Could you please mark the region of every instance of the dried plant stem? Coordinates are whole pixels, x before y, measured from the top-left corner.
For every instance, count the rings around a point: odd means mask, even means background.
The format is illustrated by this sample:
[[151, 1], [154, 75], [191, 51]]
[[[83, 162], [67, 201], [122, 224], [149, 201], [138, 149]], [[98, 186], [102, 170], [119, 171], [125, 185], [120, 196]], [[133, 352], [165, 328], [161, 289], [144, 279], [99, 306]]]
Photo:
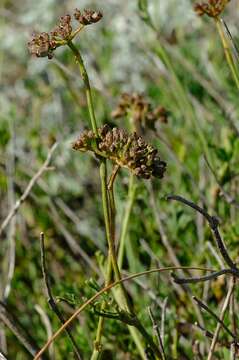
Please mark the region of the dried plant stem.
[[[0, 302], [0, 322], [1, 322], [15, 335], [19, 342], [27, 351], [27, 352], [33, 356], [35, 356], [39, 350], [39, 349], [33, 338], [31, 336], [18, 320], [14, 315], [12, 311], [9, 310], [5, 304], [1, 301]], [[47, 360], [48, 356], [43, 354], [42, 359]]]
[[[56, 303], [51, 290], [50, 282], [48, 274], [48, 271], [46, 263], [45, 248], [44, 233], [41, 233], [40, 236], [41, 257], [41, 261], [42, 271], [43, 276], [48, 298], [48, 302], [53, 312], [55, 313], [62, 324], [66, 321], [65, 320], [64, 316]], [[82, 358], [80, 351], [76, 342], [69, 328], [65, 329], [65, 330], [72, 344], [76, 358], [76, 359], [81, 360]]]
[[234, 80], [236, 84], [238, 89], [239, 89], [239, 76], [238, 71], [234, 62], [230, 47], [227, 40], [222, 26], [223, 26], [221, 20], [217, 18], [215, 18], [215, 21], [216, 25], [224, 50], [227, 62], [229, 66]]
[[122, 269], [124, 254], [126, 238], [127, 238], [128, 228], [129, 224], [130, 216], [135, 199], [136, 195], [136, 189], [135, 178], [133, 174], [130, 175], [130, 176], [128, 193], [126, 207], [124, 211], [124, 217], [122, 223], [122, 227], [119, 242], [118, 260], [119, 268]]
[[232, 332], [224, 323], [207, 305], [195, 296], [193, 296], [193, 300], [197, 303], [198, 306], [206, 311], [217, 321], [220, 326], [224, 328], [224, 330], [234, 339], [232, 340], [236, 340], [235, 336]]
[[[234, 279], [232, 278], [230, 283], [228, 292], [222, 307], [221, 313], [219, 318], [222, 322], [224, 319], [225, 314], [230, 302], [230, 300], [234, 290]], [[209, 351], [208, 355], [207, 360], [212, 360], [215, 349], [218, 339], [221, 328], [222, 327], [220, 323], [218, 323], [215, 331], [211, 345]]]
[[48, 166], [51, 160], [53, 154], [58, 144], [56, 143], [55, 143], [50, 150], [47, 156], [47, 158], [41, 167], [37, 172], [31, 179], [23, 194], [22, 194], [20, 198], [16, 203], [0, 226], [0, 237], [3, 232], [9, 223], [15, 215], [19, 209], [21, 205], [26, 199], [30, 193], [33, 187], [38, 180], [44, 172], [48, 170]]
[[149, 306], [148, 309], [149, 314], [153, 327], [153, 329], [157, 338], [158, 343], [160, 348], [162, 359], [162, 360], [166, 360], [166, 357], [164, 348], [162, 340], [162, 337], [159, 330], [159, 326], [155, 319], [151, 309]]
[[214, 269], [199, 267], [192, 267], [182, 266], [178, 267], [172, 266], [170, 267], [160, 268], [148, 270], [143, 272], [134, 274], [124, 278], [118, 281], [114, 281], [114, 282], [103, 288], [82, 304], [74, 313], [53, 335], [42, 348], [38, 353], [33, 360], [39, 360], [41, 356], [48, 348], [55, 339], [61, 334], [64, 329], [68, 327], [71, 323], [87, 306], [91, 304], [103, 294], [103, 293], [108, 292], [113, 288], [121, 283], [132, 280], [132, 279], [143, 276], [155, 273], [166, 272], [176, 270], [197, 270], [214, 272], [215, 270]]
[[[48, 340], [52, 335], [53, 333], [51, 323], [49, 318], [46, 313], [40, 305], [36, 304], [35, 307], [36, 312], [38, 313], [40, 317], [42, 322], [44, 324], [46, 331]], [[54, 360], [55, 358], [55, 353], [54, 344], [52, 344], [49, 348], [49, 355], [50, 359]], [[0, 359], [1, 360], [1, 357]]]
[[80, 52], [75, 46], [72, 41], [68, 41], [68, 45], [72, 51], [75, 56], [78, 63], [82, 79], [84, 83], [87, 100], [88, 107], [90, 118], [92, 129], [96, 135], [98, 135], [97, 124], [94, 109], [92, 95], [90, 83], [89, 79], [88, 74], [85, 67], [84, 62], [80, 53]]
[[[16, 250], [16, 242], [15, 238], [16, 232], [16, 217], [13, 218], [8, 229], [7, 236], [9, 244], [8, 247], [8, 261], [6, 277], [4, 288], [2, 291], [2, 299], [5, 303], [11, 291], [11, 285], [15, 270]], [[16, 200], [15, 197], [14, 184], [15, 162], [15, 131], [14, 124], [9, 120], [9, 128], [11, 135], [11, 137], [8, 161], [6, 163], [8, 183], [8, 195], [10, 208], [13, 208]]]
[[166, 198], [170, 200], [178, 201], [192, 208], [204, 216], [204, 217], [207, 221], [214, 236], [219, 250], [221, 255], [225, 262], [231, 270], [232, 273], [239, 277], [239, 271], [230, 256], [218, 229], [219, 223], [219, 221], [217, 217], [209, 215], [209, 213], [204, 209], [193, 203], [193, 202], [186, 199], [181, 196], [175, 195], [171, 195]]

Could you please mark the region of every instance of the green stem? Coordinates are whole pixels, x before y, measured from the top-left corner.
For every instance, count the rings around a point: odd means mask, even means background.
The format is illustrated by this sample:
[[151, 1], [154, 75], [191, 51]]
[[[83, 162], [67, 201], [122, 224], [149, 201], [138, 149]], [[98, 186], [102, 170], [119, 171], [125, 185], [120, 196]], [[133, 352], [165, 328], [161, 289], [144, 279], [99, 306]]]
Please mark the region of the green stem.
[[[109, 283], [111, 279], [111, 274], [112, 272], [110, 263], [112, 265], [116, 281], [122, 280], [117, 262], [117, 258], [115, 249], [115, 245], [113, 232], [115, 232], [114, 225], [114, 219], [110, 218], [112, 214], [114, 216], [113, 191], [108, 193], [107, 180], [107, 170], [106, 159], [101, 158], [100, 165], [100, 172], [102, 195], [102, 201], [105, 223], [106, 235], [108, 243], [108, 260], [107, 283]], [[97, 136], [98, 134], [97, 123], [96, 121], [92, 96], [89, 78], [83, 60], [79, 51], [70, 40], [67, 43], [74, 54], [79, 65], [80, 72], [84, 83], [92, 129]], [[122, 283], [119, 282], [120, 292], [116, 299], [119, 305], [128, 312], [132, 313], [130, 303], [129, 305], [127, 294]], [[97, 330], [96, 345], [92, 355], [93, 359], [98, 359], [100, 355], [100, 342], [103, 330], [104, 321], [100, 317]], [[140, 332], [150, 345], [153, 350], [160, 360], [160, 353], [157, 347], [151, 337], [137, 319], [136, 326]], [[141, 356], [145, 360], [146, 358], [143, 347], [141, 343], [138, 331], [135, 327], [129, 326], [130, 332], [137, 346]]]
[[136, 194], [136, 190], [135, 179], [133, 173], [132, 175], [131, 173], [130, 178], [128, 193], [128, 198], [126, 206], [124, 213], [124, 217], [120, 236], [119, 244], [118, 261], [119, 269], [122, 269], [124, 254], [126, 238], [127, 238], [128, 229], [130, 217], [135, 199]]
[[[101, 338], [102, 338], [103, 331], [105, 319], [104, 317], [100, 316], [99, 319], [97, 328], [96, 337], [94, 343], [94, 348], [93, 352], [91, 356], [91, 360], [96, 360], [100, 359], [102, 352]], [[110, 256], [110, 252], [108, 255], [107, 264], [107, 270], [105, 282], [105, 286], [107, 286], [110, 284], [112, 276], [112, 264]], [[101, 311], [103, 312], [106, 308], [106, 303], [107, 302], [103, 301], [101, 307]]]
[[97, 136], [98, 132], [96, 119], [94, 110], [92, 94], [90, 84], [89, 78], [85, 67], [84, 62], [79, 51], [75, 46], [72, 41], [68, 41], [68, 45], [74, 54], [79, 65], [79, 67], [82, 79], [84, 83], [87, 100], [87, 102], [90, 118], [92, 129]]
[[101, 186], [102, 194], [102, 200], [103, 210], [105, 222], [106, 235], [108, 243], [109, 250], [111, 257], [112, 265], [114, 272], [116, 280], [120, 280], [121, 278], [120, 272], [118, 267], [116, 254], [115, 250], [114, 237], [112, 227], [112, 223], [113, 219], [111, 219], [110, 215], [112, 212], [112, 205], [109, 201], [109, 197], [107, 185], [107, 171], [106, 160], [102, 159], [100, 167]]
[[226, 59], [232, 74], [234, 80], [236, 84], [238, 89], [239, 89], [239, 77], [238, 70], [235, 65], [231, 51], [230, 47], [224, 33], [220, 19], [216, 18], [215, 21], [220, 38], [223, 46]]

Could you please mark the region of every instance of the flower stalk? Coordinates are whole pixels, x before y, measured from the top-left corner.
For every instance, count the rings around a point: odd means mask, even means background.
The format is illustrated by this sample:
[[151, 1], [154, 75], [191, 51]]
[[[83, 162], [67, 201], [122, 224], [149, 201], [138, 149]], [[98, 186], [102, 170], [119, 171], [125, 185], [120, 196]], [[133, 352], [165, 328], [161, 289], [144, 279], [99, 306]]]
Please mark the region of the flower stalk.
[[97, 124], [94, 110], [92, 94], [88, 74], [85, 67], [84, 62], [80, 53], [80, 52], [73, 43], [74, 42], [70, 41], [67, 44], [75, 56], [76, 60], [79, 65], [80, 72], [82, 79], [84, 83], [87, 101], [91, 124], [92, 129], [95, 134], [98, 135]]

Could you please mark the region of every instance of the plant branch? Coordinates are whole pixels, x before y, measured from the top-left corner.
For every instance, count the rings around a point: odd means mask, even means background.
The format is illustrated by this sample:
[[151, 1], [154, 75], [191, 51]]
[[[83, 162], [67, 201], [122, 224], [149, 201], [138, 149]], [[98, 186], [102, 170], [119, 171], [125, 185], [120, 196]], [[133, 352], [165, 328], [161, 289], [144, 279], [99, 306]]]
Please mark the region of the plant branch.
[[[64, 324], [65, 320], [64, 316], [61, 312], [55, 301], [54, 297], [51, 290], [50, 282], [48, 274], [48, 271], [46, 263], [44, 234], [43, 231], [40, 235], [41, 258], [41, 264], [43, 277], [47, 294], [48, 298], [48, 302], [52, 310], [57, 316], [61, 323], [62, 324]], [[80, 351], [76, 342], [69, 328], [66, 328], [65, 330], [72, 344], [76, 358], [79, 360], [83, 359], [82, 358]]]
[[87, 71], [85, 67], [84, 62], [79, 50], [78, 50], [71, 40], [70, 42], [69, 40], [68, 45], [72, 51], [75, 56], [78, 63], [82, 79], [84, 83], [87, 101], [88, 108], [89, 112], [92, 129], [95, 134], [98, 135], [98, 132], [96, 119], [94, 109], [92, 94], [90, 83]]
[[49, 170], [48, 166], [52, 158], [52, 156], [58, 145], [56, 142], [51, 148], [49, 152], [45, 161], [41, 167], [37, 172], [31, 179], [23, 194], [22, 194], [20, 198], [16, 203], [0, 226], [0, 236], [15, 215], [19, 209], [21, 205], [26, 199], [29, 195], [32, 189], [35, 184], [45, 171]]
[[193, 296], [193, 300], [197, 303], [197, 305], [209, 313], [224, 329], [236, 342], [236, 338], [235, 336], [231, 331], [219, 317], [204, 303], [199, 299], [195, 296]]
[[184, 278], [178, 277], [173, 273], [170, 275], [172, 276], [174, 281], [178, 284], [185, 284], [203, 282], [213, 280], [225, 274], [229, 274], [234, 275], [232, 269], [222, 269], [222, 270], [214, 272], [214, 273], [205, 276], [197, 277]]
[[[221, 312], [220, 316], [220, 320], [223, 321], [225, 316], [226, 311], [229, 305], [231, 297], [233, 293], [234, 289], [234, 280], [232, 277], [232, 280], [229, 286], [229, 291], [228, 289], [227, 295], [224, 301]], [[213, 358], [214, 351], [218, 340], [219, 334], [221, 327], [221, 323], [218, 323], [212, 341], [209, 351], [208, 355], [207, 360], [212, 360]], [[236, 337], [236, 334], [233, 335]]]
[[121, 283], [132, 280], [133, 279], [142, 276], [148, 275], [154, 273], [166, 272], [180, 269], [183, 270], [194, 270], [209, 271], [214, 272], [215, 270], [214, 269], [197, 267], [177, 267], [171, 266], [173, 267], [169, 267], [153, 269], [131, 275], [114, 282], [103, 288], [82, 304], [64, 324], [60, 327], [46, 343], [35, 357], [33, 360], [39, 360], [41, 355], [46, 351], [53, 341], [61, 334], [64, 329], [68, 327], [71, 323], [87, 306], [91, 304], [103, 294], [103, 293], [108, 292], [113, 288]]
[[199, 206], [181, 196], [175, 195], [169, 195], [168, 197], [167, 195], [167, 200], [173, 200], [178, 201], [192, 208], [202, 214], [207, 221], [216, 240], [217, 245], [222, 256], [228, 266], [234, 271], [235, 275], [239, 276], [239, 268], [238, 270], [235, 264], [232, 260], [229, 254], [221, 237], [219, 230], [218, 231], [219, 222], [218, 218], [214, 216], [209, 215], [207, 211]]
[[151, 308], [149, 306], [148, 309], [149, 314], [153, 327], [153, 329], [157, 338], [160, 349], [161, 354], [162, 358], [162, 360], [166, 360], [166, 357], [164, 348], [161, 335], [159, 330], [159, 326], [156, 321], [152, 312]]

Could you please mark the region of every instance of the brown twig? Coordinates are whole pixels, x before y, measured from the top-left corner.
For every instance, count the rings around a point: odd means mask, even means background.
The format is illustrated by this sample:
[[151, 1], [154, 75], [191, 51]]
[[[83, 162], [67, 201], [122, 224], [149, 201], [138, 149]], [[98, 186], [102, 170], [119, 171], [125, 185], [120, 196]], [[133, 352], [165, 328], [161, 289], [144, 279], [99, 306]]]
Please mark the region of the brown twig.
[[218, 316], [203, 302], [195, 296], [193, 296], [193, 300], [196, 302], [198, 306], [208, 312], [224, 329], [235, 341], [237, 341], [235, 336], [232, 332]]
[[[43, 277], [45, 285], [48, 298], [48, 302], [50, 306], [53, 311], [57, 316], [61, 323], [62, 324], [64, 324], [65, 320], [65, 319], [54, 299], [51, 289], [48, 273], [46, 262], [45, 251], [44, 233], [42, 232], [40, 235], [41, 258], [41, 264]], [[74, 338], [69, 328], [66, 328], [65, 330], [72, 344], [77, 360], [81, 360], [82, 358], [80, 351]]]
[[[51, 324], [48, 316], [41, 306], [37, 304], [35, 305], [35, 309], [39, 315], [43, 324], [44, 324], [47, 333], [47, 337], [48, 339], [51, 337], [53, 333]], [[54, 344], [50, 344], [52, 345], [49, 348], [49, 355], [50, 359], [54, 359], [55, 357]]]
[[211, 280], [216, 279], [216, 278], [225, 274], [229, 274], [233, 275], [233, 270], [231, 269], [223, 269], [208, 275], [199, 277], [183, 278], [181, 278], [177, 277], [173, 272], [171, 275], [176, 283], [179, 284], [195, 283], [208, 281]]
[[175, 195], [169, 195], [168, 197], [167, 195], [167, 200], [173, 200], [178, 201], [192, 208], [200, 213], [207, 221], [216, 240], [217, 245], [221, 254], [221, 255], [226, 263], [236, 276], [239, 277], [239, 270], [231, 258], [229, 254], [221, 237], [219, 230], [218, 231], [219, 222], [218, 218], [214, 216], [209, 215], [209, 213], [204, 209], [192, 202], [186, 199], [181, 196]]
[[24, 192], [19, 199], [15, 204], [5, 219], [2, 223], [0, 227], [0, 236], [8, 225], [19, 209], [22, 203], [25, 201], [32, 189], [35, 184], [42, 175], [44, 172], [48, 170], [48, 166], [51, 160], [53, 154], [56, 149], [58, 144], [56, 142], [51, 148], [49, 152], [45, 161], [41, 167], [37, 172], [31, 179], [26, 188]]
[[214, 270], [206, 268], [192, 267], [185, 267], [187, 266], [178, 267], [170, 266], [172, 267], [167, 267], [163, 268], [155, 269], [148, 270], [140, 273], [134, 274], [116, 281], [103, 288], [90, 298], [82, 304], [66, 322], [60, 327], [46, 343], [35, 357], [34, 360], [39, 360], [41, 355], [44, 353], [51, 344], [70, 324], [87, 306], [91, 304], [104, 293], [109, 291], [116, 286], [123, 282], [131, 280], [140, 276], [144, 276], [149, 274], [182, 269], [185, 270], [195, 270], [210, 271], [214, 272]]
[[159, 346], [162, 358], [162, 360], [166, 360], [166, 357], [164, 348], [161, 335], [159, 330], [159, 326], [156, 321], [152, 312], [151, 308], [149, 306], [148, 309], [149, 314], [153, 327], [153, 329], [155, 333], [156, 337], [158, 341]]
[[[23, 327], [19, 321], [14, 315], [2, 301], [0, 301], [0, 321], [5, 324], [6, 327], [9, 328], [16, 337], [22, 346], [34, 357], [39, 350], [34, 340], [31, 336]], [[42, 359], [48, 359], [47, 355], [43, 356], [42, 355]]]
[[[230, 302], [231, 297], [234, 290], [234, 279], [232, 278], [227, 295], [223, 304], [220, 316], [220, 320], [223, 321], [224, 319], [225, 314]], [[220, 330], [222, 325], [220, 324], [222, 323], [218, 323], [215, 331], [211, 345], [209, 351], [208, 355], [207, 360], [212, 360], [215, 349], [218, 339]], [[234, 336], [236, 337], [236, 335], [234, 332]]]

